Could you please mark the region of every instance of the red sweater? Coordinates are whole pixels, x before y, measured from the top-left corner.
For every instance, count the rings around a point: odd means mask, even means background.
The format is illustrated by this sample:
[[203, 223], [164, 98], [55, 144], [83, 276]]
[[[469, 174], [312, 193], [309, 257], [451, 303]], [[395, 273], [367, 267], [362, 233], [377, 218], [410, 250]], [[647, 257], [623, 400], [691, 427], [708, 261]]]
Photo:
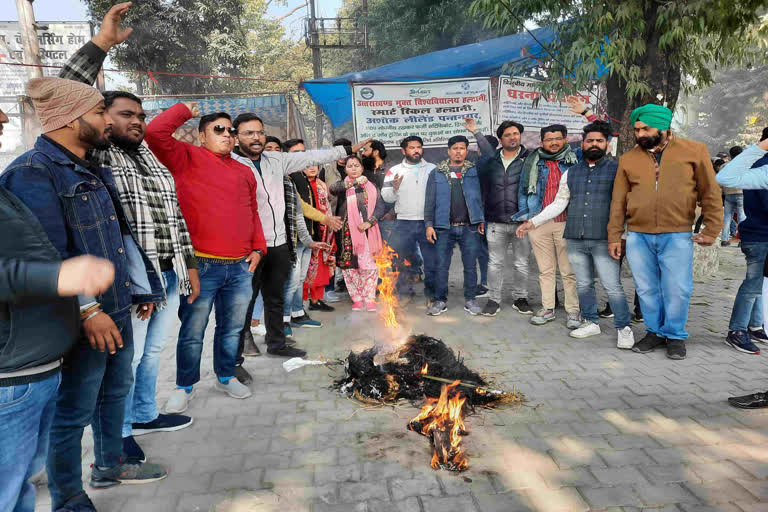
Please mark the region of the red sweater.
[[199, 252], [222, 257], [236, 258], [246, 256], [256, 248], [266, 253], [267, 248], [258, 213], [256, 195], [257, 183], [251, 170], [246, 166], [232, 159], [230, 155], [218, 155], [206, 149], [175, 139], [172, 134], [192, 116], [188, 108], [180, 102], [154, 118], [147, 126], [145, 139], [152, 152], [171, 172], [176, 182], [177, 192], [180, 207], [188, 226], [194, 249]]

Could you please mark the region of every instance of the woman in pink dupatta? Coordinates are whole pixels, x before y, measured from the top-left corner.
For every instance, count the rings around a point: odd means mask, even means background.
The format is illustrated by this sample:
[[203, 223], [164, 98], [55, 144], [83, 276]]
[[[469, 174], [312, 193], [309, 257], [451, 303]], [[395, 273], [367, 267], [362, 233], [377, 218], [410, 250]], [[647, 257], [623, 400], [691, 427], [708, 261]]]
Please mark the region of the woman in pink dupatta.
[[343, 274], [353, 304], [352, 311], [376, 311], [376, 291], [378, 272], [375, 262], [375, 256], [382, 249], [383, 245], [378, 225], [378, 219], [387, 210], [376, 186], [364, 177], [362, 162], [357, 156], [353, 155], [346, 159], [345, 169], [346, 178], [330, 186], [330, 192], [339, 197], [338, 212], [345, 222], [340, 232], [340, 239], [336, 261]]

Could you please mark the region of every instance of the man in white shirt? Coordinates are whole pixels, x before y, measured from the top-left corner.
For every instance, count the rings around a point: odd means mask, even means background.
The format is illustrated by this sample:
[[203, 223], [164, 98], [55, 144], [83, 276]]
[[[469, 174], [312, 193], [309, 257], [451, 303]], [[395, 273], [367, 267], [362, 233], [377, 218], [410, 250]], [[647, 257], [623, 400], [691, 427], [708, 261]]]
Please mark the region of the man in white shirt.
[[383, 200], [395, 204], [396, 220], [393, 239], [393, 248], [398, 254], [396, 264], [400, 273], [397, 285], [399, 295], [403, 298], [410, 298], [414, 296], [413, 283], [418, 272], [417, 268], [410, 268], [412, 263], [418, 260], [417, 247], [424, 261], [425, 287], [424, 292], [428, 306], [435, 297], [435, 290], [437, 263], [437, 253], [434, 245], [428, 242], [425, 234], [424, 211], [427, 181], [430, 172], [436, 165], [423, 160], [423, 140], [417, 136], [409, 136], [401, 141], [401, 151], [404, 156], [403, 162], [392, 167], [386, 174], [381, 192]]

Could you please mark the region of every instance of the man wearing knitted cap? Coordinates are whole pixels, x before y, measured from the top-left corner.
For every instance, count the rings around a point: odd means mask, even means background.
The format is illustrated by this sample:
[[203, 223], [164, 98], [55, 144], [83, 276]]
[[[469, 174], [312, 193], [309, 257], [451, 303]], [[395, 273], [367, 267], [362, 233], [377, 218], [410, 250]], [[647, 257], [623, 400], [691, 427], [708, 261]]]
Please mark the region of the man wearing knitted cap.
[[[664, 106], [649, 104], [633, 110], [630, 120], [633, 126], [637, 145], [620, 158], [613, 191], [608, 232], [609, 249], [612, 257], [619, 259], [621, 255], [621, 238], [626, 224], [628, 232], [626, 248], [647, 330], [647, 335], [633, 347], [633, 351], [644, 354], [665, 345], [669, 359], [684, 359], [686, 355], [685, 341], [689, 336], [685, 329], [693, 283], [693, 242], [707, 247], [715, 242], [723, 223], [723, 206], [720, 193], [706, 145], [674, 136], [670, 129], [673, 111]], [[691, 235], [697, 203], [701, 204], [705, 228], [700, 234]]]
[[[146, 456], [134, 437], [155, 432], [174, 432], [189, 426], [194, 422], [191, 417], [179, 414], [163, 414], [158, 411], [155, 395], [161, 353], [178, 316], [180, 296], [190, 303], [195, 301], [200, 289], [196, 258], [185, 219], [181, 213], [174, 180], [170, 173], [142, 143], [146, 129], [146, 118], [141, 99], [130, 93], [121, 91], [104, 91], [105, 106], [113, 121], [109, 147], [104, 150], [94, 150], [89, 153], [92, 159], [111, 169], [128, 222], [165, 285], [165, 308], [158, 308], [148, 319], [143, 315], [133, 315], [134, 353], [132, 364], [134, 383], [127, 397], [123, 431], [123, 454], [126, 459], [146, 460]], [[98, 33], [68, 60], [58, 76], [91, 85], [95, 82], [109, 49], [127, 39], [131, 30], [121, 28], [121, 20], [131, 7], [130, 2], [114, 5], [103, 19]]]
[[122, 427], [125, 399], [132, 382], [131, 367], [133, 344], [130, 314], [132, 305], [138, 305], [145, 314], [151, 314], [154, 303], [164, 301], [162, 284], [149, 259], [139, 245], [122, 209], [111, 171], [85, 159], [88, 150], [107, 147], [113, 122], [106, 110], [101, 92], [88, 85], [58, 78], [41, 78], [29, 81], [27, 90], [40, 120], [43, 134], [32, 149], [15, 160], [0, 177], [0, 183], [18, 197], [38, 218], [51, 242], [63, 258], [89, 254], [107, 259], [115, 266], [115, 280], [106, 292], [96, 297], [79, 296], [83, 338], [65, 358], [50, 438], [50, 449], [47, 464], [49, 486], [54, 510], [95, 510], [82, 488], [81, 465], [81, 440], [84, 427], [91, 424], [95, 441], [91, 486], [97, 488], [110, 487], [124, 482], [143, 483], [164, 478], [167, 471], [159, 465], [122, 462]]

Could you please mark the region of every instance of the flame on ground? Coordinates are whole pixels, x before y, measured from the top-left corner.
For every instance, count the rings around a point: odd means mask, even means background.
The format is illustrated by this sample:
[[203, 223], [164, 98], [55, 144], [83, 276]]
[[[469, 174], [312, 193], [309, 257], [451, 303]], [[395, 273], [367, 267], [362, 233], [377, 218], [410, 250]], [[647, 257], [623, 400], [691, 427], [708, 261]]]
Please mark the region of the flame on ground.
[[397, 257], [397, 253], [388, 245], [385, 243], [383, 248], [376, 256], [375, 260], [378, 270], [378, 275], [382, 282], [378, 285], [379, 299], [382, 306], [379, 310], [386, 326], [392, 329], [399, 327], [399, 323], [396, 317], [396, 312], [398, 305], [398, 301], [396, 291], [396, 285], [399, 273], [394, 267], [393, 258]]
[[[461, 447], [462, 436], [468, 433], [465, 428], [462, 411], [466, 398], [457, 390], [460, 382], [458, 380], [449, 385], [443, 385], [439, 399], [428, 398], [419, 415], [412, 419], [407, 428], [430, 438], [433, 448], [433, 454], [430, 466], [434, 469], [444, 468], [454, 471], [463, 471], [469, 468], [469, 463]], [[422, 372], [426, 369], [426, 365]]]

